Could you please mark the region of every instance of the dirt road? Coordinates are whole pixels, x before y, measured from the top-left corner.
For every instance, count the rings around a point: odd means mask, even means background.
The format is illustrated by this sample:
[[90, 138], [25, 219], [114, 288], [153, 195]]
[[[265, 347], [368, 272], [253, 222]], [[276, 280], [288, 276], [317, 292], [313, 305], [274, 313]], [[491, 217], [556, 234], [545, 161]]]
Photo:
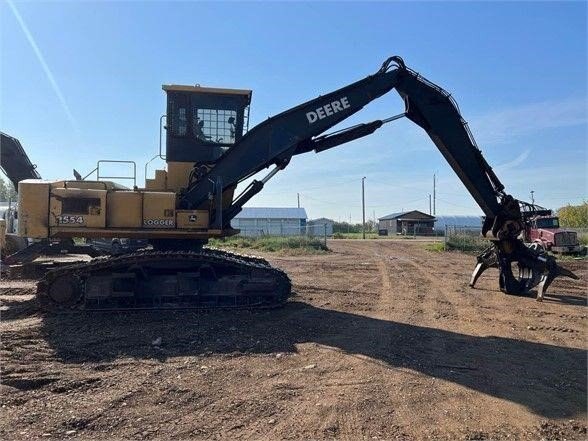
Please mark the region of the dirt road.
[[436, 253], [425, 250], [422, 244], [407, 241], [331, 241], [332, 254], [290, 257], [266, 256], [290, 274], [296, 294], [286, 307], [275, 311], [206, 313], [187, 312], [43, 315], [31, 297], [14, 290], [2, 294], [2, 371], [0, 431], [1, 439], [62, 438], [110, 439], [115, 438], [160, 439], [175, 438], [220, 439], [586, 439], [586, 332], [587, 328], [586, 287], [588, 264], [568, 262], [584, 281], [556, 281], [544, 303], [500, 293], [495, 271], [487, 271], [476, 290], [467, 286], [474, 258], [460, 253]]

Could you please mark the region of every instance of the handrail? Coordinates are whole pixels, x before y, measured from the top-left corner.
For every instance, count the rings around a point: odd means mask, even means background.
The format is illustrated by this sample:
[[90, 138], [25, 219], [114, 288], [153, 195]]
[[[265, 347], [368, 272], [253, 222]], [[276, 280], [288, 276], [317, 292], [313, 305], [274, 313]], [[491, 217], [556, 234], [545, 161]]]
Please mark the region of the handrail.
[[[97, 162], [97, 166], [95, 170], [97, 174], [97, 181], [100, 181], [101, 178], [106, 179], [122, 179], [133, 180], [133, 186], [136, 187], [136, 165], [135, 161], [121, 160], [100, 160]], [[100, 176], [100, 163], [112, 163], [129, 164], [133, 164], [133, 176]], [[92, 171], [90, 174], [94, 172]]]

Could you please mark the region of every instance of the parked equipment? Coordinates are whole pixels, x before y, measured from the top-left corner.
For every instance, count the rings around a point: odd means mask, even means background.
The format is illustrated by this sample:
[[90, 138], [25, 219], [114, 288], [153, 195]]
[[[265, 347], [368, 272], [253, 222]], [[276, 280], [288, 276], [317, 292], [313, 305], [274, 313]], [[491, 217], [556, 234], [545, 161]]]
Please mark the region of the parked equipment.
[[534, 244], [536, 248], [554, 253], [563, 254], [586, 255], [587, 248], [579, 243], [577, 232], [566, 229], [560, 227], [558, 217], [551, 214], [551, 210], [548, 210], [549, 214], [533, 216], [529, 221], [525, 230], [525, 241], [529, 243]]
[[[486, 215], [482, 233], [493, 241], [492, 251], [500, 270], [500, 287], [506, 293], [521, 294], [536, 286], [542, 294], [556, 275], [576, 276], [561, 271], [552, 257], [529, 250], [517, 237], [525, 227], [520, 206], [532, 211], [534, 206], [520, 202], [504, 192], [504, 187], [484, 158], [450, 94], [406, 66], [400, 57], [390, 57], [374, 74], [347, 86], [299, 105], [266, 120], [247, 132], [251, 91], [174, 85], [162, 87], [167, 94], [166, 153], [167, 170], [157, 170], [144, 189], [126, 189], [111, 182], [80, 180], [43, 181], [32, 179], [19, 183], [19, 234], [33, 238], [113, 237], [148, 238], [154, 250], [99, 259], [50, 271], [39, 284], [38, 294], [45, 303], [69, 308], [204, 307], [269, 307], [284, 303], [290, 294], [290, 282], [285, 273], [271, 266], [264, 260], [203, 248], [208, 239], [238, 234], [229, 223], [241, 210], [244, 204], [261, 191], [268, 180], [287, 166], [293, 156], [311, 151], [320, 152], [371, 134], [385, 124], [405, 116], [426, 131]], [[323, 133], [360, 110], [364, 106], [395, 88], [405, 102], [405, 111], [399, 115], [358, 125], [328, 134]], [[274, 167], [262, 180], [253, 180], [238, 197], [234, 195], [237, 184], [268, 167]], [[518, 263], [521, 274], [514, 276], [511, 263]], [[476, 278], [486, 269], [478, 264]]]
[[88, 240], [88, 245], [107, 254], [116, 255], [124, 254], [134, 252], [148, 247], [149, 243], [146, 239], [111, 238], [97, 238]]
[[[0, 131], [0, 169], [3, 173], [10, 181], [15, 188], [18, 188], [18, 183], [24, 179], [40, 179], [40, 176], [36, 170], [36, 166], [32, 164], [30, 160], [18, 139]], [[10, 255], [25, 248], [27, 244], [26, 238], [19, 237], [16, 233], [18, 224], [18, 211], [15, 201], [9, 201], [8, 207], [0, 212], [0, 256]]]

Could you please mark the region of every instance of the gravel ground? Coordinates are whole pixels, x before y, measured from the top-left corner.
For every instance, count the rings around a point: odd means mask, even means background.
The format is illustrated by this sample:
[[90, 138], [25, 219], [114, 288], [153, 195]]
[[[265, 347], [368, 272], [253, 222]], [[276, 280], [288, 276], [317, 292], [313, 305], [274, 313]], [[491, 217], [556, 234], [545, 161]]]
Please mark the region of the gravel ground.
[[211, 312], [179, 311], [116, 313], [43, 314], [30, 293], [35, 281], [0, 282], [1, 345], [0, 439], [72, 438], [87, 439], [387, 439], [510, 439], [586, 439], [587, 325], [586, 295], [587, 261], [566, 261], [565, 265], [579, 274], [583, 280], [557, 280], [542, 304], [531, 298], [507, 296], [499, 292], [496, 270], [486, 272], [475, 290], [467, 286], [475, 258], [461, 253], [436, 253], [425, 250], [421, 242], [338, 240], [330, 242], [332, 254], [284, 257], [264, 256], [290, 274], [296, 293], [283, 309], [257, 312]]

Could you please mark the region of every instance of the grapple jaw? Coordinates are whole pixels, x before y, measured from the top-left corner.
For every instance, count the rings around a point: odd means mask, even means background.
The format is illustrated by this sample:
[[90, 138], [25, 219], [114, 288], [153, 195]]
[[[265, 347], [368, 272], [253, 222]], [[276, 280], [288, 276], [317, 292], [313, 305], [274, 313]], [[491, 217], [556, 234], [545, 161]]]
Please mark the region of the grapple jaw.
[[[547, 254], [544, 250], [525, 245], [520, 239], [495, 240], [493, 245], [477, 256], [477, 264], [472, 274], [469, 286], [473, 287], [483, 272], [489, 268], [498, 268], [500, 289], [507, 294], [518, 295], [523, 295], [537, 287], [537, 300], [542, 302], [545, 292], [556, 277], [561, 276], [578, 279], [574, 273], [558, 265], [555, 258]], [[513, 266], [516, 262], [518, 269], [518, 276], [513, 275]]]

